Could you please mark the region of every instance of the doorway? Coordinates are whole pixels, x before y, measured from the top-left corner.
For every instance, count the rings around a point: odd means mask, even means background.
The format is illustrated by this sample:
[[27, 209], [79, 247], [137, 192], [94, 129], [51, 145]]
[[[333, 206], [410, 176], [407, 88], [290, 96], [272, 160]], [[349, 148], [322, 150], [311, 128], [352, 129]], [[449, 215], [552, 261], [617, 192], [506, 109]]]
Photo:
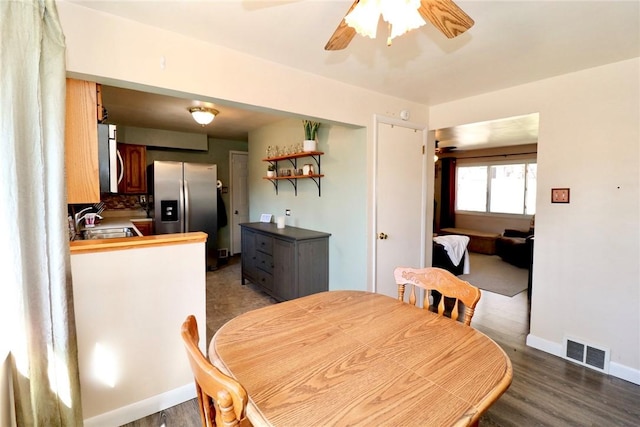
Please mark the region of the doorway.
[[232, 255], [238, 254], [242, 251], [241, 242], [241, 232], [239, 224], [249, 222], [249, 216], [248, 179], [248, 153], [239, 151], [229, 151], [230, 174], [231, 180], [230, 184], [231, 200], [230, 212], [232, 213], [231, 218], [230, 236], [231, 246], [230, 250]]
[[427, 163], [425, 153], [427, 135], [426, 126], [376, 116], [375, 130], [374, 213], [374, 281], [374, 291], [394, 297], [398, 296], [393, 274], [394, 268], [400, 266], [424, 267], [427, 255], [426, 234], [431, 232], [431, 226], [427, 227], [427, 198], [433, 188], [433, 183], [427, 184]]
[[[436, 209], [434, 220], [434, 231], [447, 227], [467, 229], [501, 236], [507, 230], [521, 230], [525, 238], [530, 229], [535, 207], [537, 172], [537, 150], [539, 119], [538, 113], [529, 114], [435, 130], [434, 137], [440, 150], [435, 151], [438, 158], [434, 172], [434, 198]], [[531, 279], [530, 272], [533, 264], [506, 262], [496, 244], [496, 251], [484, 253], [471, 253], [470, 274], [460, 275], [461, 279], [466, 280], [484, 290], [480, 304], [482, 312], [492, 315], [509, 312], [528, 330], [529, 299], [526, 291]], [[479, 171], [480, 183], [473, 193], [469, 192], [469, 177], [472, 170]], [[486, 203], [479, 208], [471, 202]], [[463, 177], [457, 176], [459, 170]]]

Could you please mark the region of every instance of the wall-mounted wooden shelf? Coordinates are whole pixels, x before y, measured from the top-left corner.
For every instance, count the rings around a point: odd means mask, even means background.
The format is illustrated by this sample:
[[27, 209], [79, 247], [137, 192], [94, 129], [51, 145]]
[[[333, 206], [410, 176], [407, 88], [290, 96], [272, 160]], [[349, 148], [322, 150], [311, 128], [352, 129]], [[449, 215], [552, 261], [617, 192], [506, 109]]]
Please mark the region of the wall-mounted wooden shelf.
[[261, 159], [275, 166], [277, 173], [278, 169], [278, 161], [289, 161], [293, 167], [294, 171], [298, 169], [296, 160], [300, 158], [311, 157], [317, 165], [317, 173], [308, 175], [302, 175], [280, 176], [270, 177], [266, 176], [262, 178], [271, 181], [274, 186], [276, 194], [278, 194], [278, 182], [282, 180], [288, 180], [293, 186], [295, 195], [297, 196], [297, 179], [312, 179], [315, 183], [318, 189], [319, 198], [321, 195], [321, 178], [325, 176], [321, 172], [321, 157], [325, 152], [313, 151], [315, 152], [305, 152], [282, 156]]

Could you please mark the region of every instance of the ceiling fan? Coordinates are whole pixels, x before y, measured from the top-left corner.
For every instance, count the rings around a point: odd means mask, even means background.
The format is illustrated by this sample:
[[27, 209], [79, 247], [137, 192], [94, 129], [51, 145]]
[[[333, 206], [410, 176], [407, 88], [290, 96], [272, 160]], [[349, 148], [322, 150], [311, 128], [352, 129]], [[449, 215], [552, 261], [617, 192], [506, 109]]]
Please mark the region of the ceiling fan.
[[[437, 28], [448, 38], [453, 38], [463, 33], [473, 26], [474, 22], [470, 17], [451, 0], [419, 0], [419, 6], [417, 0], [405, 0], [403, 1], [410, 4], [416, 3], [418, 13], [422, 20], [431, 22]], [[357, 32], [358, 31], [347, 23], [353, 15], [349, 16], [362, 1], [364, 7], [368, 3], [374, 5], [385, 3], [385, 0], [355, 0], [331, 37], [325, 46], [325, 50], [340, 50], [347, 47]], [[389, 27], [389, 36], [387, 44], [391, 45], [391, 38], [399, 34], [392, 35], [392, 25], [390, 22]], [[371, 21], [371, 25], [377, 26], [379, 18], [379, 13], [375, 22]], [[408, 28], [408, 30], [422, 26], [422, 22], [412, 27]], [[373, 29], [373, 37], [369, 34], [365, 34], [373, 38], [375, 37], [375, 29]], [[387, 20], [383, 13], [383, 20]], [[399, 3], [399, 0], [393, 0]]]

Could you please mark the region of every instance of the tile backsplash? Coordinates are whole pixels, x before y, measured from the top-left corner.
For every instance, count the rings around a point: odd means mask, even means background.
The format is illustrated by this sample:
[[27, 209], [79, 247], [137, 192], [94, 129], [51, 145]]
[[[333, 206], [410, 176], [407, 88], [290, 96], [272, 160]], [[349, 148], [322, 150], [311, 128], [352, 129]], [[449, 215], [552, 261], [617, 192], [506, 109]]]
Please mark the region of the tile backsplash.
[[132, 210], [145, 209], [140, 203], [140, 195], [131, 195], [109, 194], [101, 194], [101, 200], [105, 205], [105, 209], [110, 210]]

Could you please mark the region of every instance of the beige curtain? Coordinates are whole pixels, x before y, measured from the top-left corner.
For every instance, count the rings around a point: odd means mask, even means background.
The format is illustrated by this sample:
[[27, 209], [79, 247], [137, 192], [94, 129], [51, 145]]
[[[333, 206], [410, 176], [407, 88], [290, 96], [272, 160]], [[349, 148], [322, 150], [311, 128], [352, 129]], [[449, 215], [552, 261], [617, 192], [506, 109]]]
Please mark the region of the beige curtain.
[[68, 241], [64, 171], [65, 55], [64, 37], [53, 0], [0, 0], [0, 193], [0, 281], [2, 290], [0, 312], [3, 332], [0, 348], [9, 347], [16, 421], [18, 426], [73, 426], [82, 424]]

